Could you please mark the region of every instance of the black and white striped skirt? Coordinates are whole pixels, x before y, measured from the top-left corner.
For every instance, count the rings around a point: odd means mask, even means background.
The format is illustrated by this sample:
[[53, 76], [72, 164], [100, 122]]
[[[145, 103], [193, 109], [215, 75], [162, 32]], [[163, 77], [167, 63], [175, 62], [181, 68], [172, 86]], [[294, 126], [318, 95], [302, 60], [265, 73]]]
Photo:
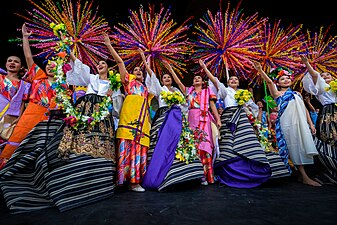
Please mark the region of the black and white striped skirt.
[[86, 155], [80, 155], [70, 154], [68, 160], [61, 160], [58, 156], [58, 146], [63, 135], [63, 120], [52, 120], [50, 121], [42, 121], [30, 132], [17, 149], [4, 168], [0, 172], [0, 187], [7, 206], [12, 213], [22, 213], [52, 207], [57, 207], [61, 212], [107, 198], [113, 195], [115, 186], [115, 179], [116, 165], [112, 160]]
[[[204, 177], [204, 173], [203, 166], [199, 158], [187, 164], [176, 159], [174, 159], [172, 164], [168, 172], [163, 181], [158, 188], [158, 191], [164, 191], [177, 184], [180, 184], [184, 182], [200, 179]], [[157, 111], [153, 121], [150, 133], [150, 147], [148, 151], [148, 166], [150, 162], [156, 145], [159, 130], [165, 119], [166, 113], [169, 109], [168, 107], [160, 107]]]

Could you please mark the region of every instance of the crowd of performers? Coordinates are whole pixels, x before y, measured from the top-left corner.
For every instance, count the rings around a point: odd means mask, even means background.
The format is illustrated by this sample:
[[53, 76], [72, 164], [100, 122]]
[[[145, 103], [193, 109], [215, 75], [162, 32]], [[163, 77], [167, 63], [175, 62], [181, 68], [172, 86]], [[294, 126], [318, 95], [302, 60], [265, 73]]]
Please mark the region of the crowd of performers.
[[[22, 27], [23, 50], [28, 68], [26, 73], [21, 73], [22, 63], [18, 56], [7, 57], [6, 68], [0, 76], [1, 155], [0, 188], [7, 206], [12, 213], [21, 213], [51, 207], [64, 211], [112, 196], [115, 189], [124, 186], [135, 192], [154, 191], [162, 192], [184, 182], [194, 181], [203, 186], [217, 183], [236, 188], [255, 188], [270, 180], [290, 176], [295, 173], [301, 183], [312, 186], [320, 186], [326, 184], [337, 184], [337, 163], [336, 152], [337, 128], [336, 95], [327, 89], [333, 77], [328, 73], [317, 73], [303, 55], [302, 61], [308, 69], [303, 79], [304, 91], [311, 96], [315, 96], [322, 106], [318, 113], [307, 106], [311, 98], [303, 98], [300, 92], [292, 90], [292, 74], [285, 68], [276, 68], [267, 75], [258, 62], [253, 65], [265, 82], [276, 104], [270, 113], [266, 113], [266, 102], [262, 100], [255, 101], [253, 97], [241, 104], [236, 97], [240, 85], [238, 77], [230, 75], [224, 83], [208, 70], [204, 62], [199, 60], [200, 66], [207, 77], [195, 73], [191, 87], [185, 86], [170, 65], [163, 62], [169, 73], [156, 75], [148, 64], [143, 51], [138, 49], [145, 68], [135, 67], [132, 72], [128, 72], [122, 59], [112, 46], [108, 34], [103, 34], [105, 44], [118, 67], [122, 87], [116, 91], [111, 89], [109, 77], [109, 67], [106, 61], [100, 61], [97, 65], [98, 74], [92, 74], [90, 68], [69, 52], [69, 66], [65, 70], [67, 86], [72, 92], [74, 107], [83, 117], [91, 118], [93, 114], [100, 115], [100, 119], [90, 125], [81, 123], [76, 129], [63, 110], [58, 108], [55, 102], [56, 91], [53, 86], [54, 73], [52, 60], [42, 69], [34, 62], [29, 43], [30, 33], [24, 23]], [[169, 104], [162, 93], [179, 92], [187, 100], [180, 104]], [[181, 148], [195, 149], [195, 155], [182, 155]], [[149, 106], [156, 99], [158, 106], [153, 117]], [[313, 176], [307, 172], [307, 165], [314, 166], [318, 172]], [[3, 132], [12, 125], [14, 120], [16, 124], [10, 137]], [[112, 102], [112, 107], [104, 108], [106, 99]]]

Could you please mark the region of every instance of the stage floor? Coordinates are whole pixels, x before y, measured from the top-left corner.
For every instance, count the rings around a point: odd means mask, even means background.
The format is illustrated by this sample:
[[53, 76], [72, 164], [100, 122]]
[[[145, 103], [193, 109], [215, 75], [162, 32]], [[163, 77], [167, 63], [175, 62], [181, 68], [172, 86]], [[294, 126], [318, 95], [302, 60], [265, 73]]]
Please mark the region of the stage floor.
[[251, 189], [238, 189], [216, 184], [202, 186], [195, 182], [177, 186], [173, 189], [162, 193], [151, 191], [143, 193], [135, 193], [122, 188], [116, 189], [114, 196], [107, 199], [61, 213], [56, 208], [52, 208], [21, 214], [11, 214], [6, 207], [3, 199], [0, 200], [0, 225], [100, 225], [104, 224], [129, 225], [147, 225], [151, 224], [160, 225], [176, 224], [180, 225], [195, 224], [202, 225], [211, 224], [217, 225], [221, 224], [230, 225], [263, 225], [267, 224], [288, 225], [311, 224], [324, 225], [337, 224], [337, 187], [332, 185], [324, 185], [320, 187], [313, 187], [302, 184], [296, 181], [295, 176], [276, 180], [270, 180], [260, 187]]

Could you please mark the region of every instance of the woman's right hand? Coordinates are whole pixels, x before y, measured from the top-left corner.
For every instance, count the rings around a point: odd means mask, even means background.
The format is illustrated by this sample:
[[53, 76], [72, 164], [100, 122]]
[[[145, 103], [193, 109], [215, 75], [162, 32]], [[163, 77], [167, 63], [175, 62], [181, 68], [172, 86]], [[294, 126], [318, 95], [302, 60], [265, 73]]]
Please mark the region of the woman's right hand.
[[28, 37], [32, 34], [31, 30], [29, 33], [28, 31], [25, 23], [23, 23], [22, 28], [22, 34], [24, 37]]
[[308, 63], [308, 58], [304, 55], [300, 55], [301, 60], [304, 64]]
[[111, 45], [111, 42], [108, 34], [104, 32], [103, 33], [104, 42], [106, 46]]

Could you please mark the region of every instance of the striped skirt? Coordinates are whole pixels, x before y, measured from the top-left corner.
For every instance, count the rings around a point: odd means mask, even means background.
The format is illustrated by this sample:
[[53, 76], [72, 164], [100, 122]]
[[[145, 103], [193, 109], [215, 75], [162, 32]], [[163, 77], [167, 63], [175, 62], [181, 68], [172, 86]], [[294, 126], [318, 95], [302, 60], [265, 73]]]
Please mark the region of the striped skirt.
[[216, 159], [214, 167], [215, 173], [218, 179], [229, 186], [248, 188], [257, 186], [274, 177], [288, 176], [290, 175], [280, 157], [277, 153], [266, 153], [261, 146], [254, 130], [247, 117], [246, 113], [241, 109], [237, 107], [230, 107], [225, 110], [221, 116], [222, 125], [220, 131], [221, 139], [219, 140], [220, 154]]
[[112, 160], [86, 155], [77, 155], [71, 153], [68, 160], [61, 160], [58, 156], [57, 150], [63, 134], [63, 120], [53, 120], [49, 121], [43, 121], [36, 125], [33, 129], [21, 143], [5, 166], [0, 172], [0, 187], [7, 206], [12, 213], [22, 213], [52, 207], [57, 207], [61, 212], [94, 202], [112, 196], [114, 192], [116, 165]]
[[[166, 175], [161, 183], [156, 188], [159, 192], [164, 191], [177, 184], [181, 184], [181, 183], [194, 180], [204, 178], [204, 173], [203, 166], [199, 158], [187, 164], [186, 162], [182, 162], [175, 158], [175, 153], [172, 154], [174, 158], [172, 163]], [[153, 121], [150, 133], [150, 147], [148, 153], [148, 162], [149, 168], [151, 165], [151, 160], [157, 143], [158, 137], [158, 133], [160, 129], [164, 122], [166, 116], [169, 109], [168, 107], [162, 107], [157, 110], [155, 118]], [[166, 123], [173, 123], [173, 121], [169, 121]], [[158, 165], [162, 167], [164, 165]]]
[[325, 142], [322, 142], [316, 138], [314, 139], [316, 146], [316, 148], [319, 154], [317, 158], [318, 160], [317, 164], [317, 168], [318, 168], [320, 173], [329, 180], [332, 184], [337, 184], [337, 150], [335, 146], [329, 145]]

